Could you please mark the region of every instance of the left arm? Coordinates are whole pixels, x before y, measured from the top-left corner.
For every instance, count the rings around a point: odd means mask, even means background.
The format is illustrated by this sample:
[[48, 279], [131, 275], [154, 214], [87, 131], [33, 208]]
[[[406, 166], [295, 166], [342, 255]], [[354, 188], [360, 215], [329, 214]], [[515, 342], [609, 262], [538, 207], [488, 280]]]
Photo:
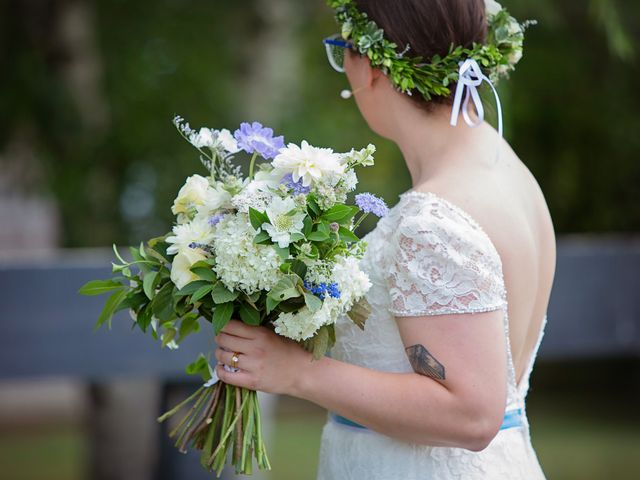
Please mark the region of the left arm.
[[[326, 357], [314, 362], [311, 355], [294, 342], [279, 336], [264, 327], [251, 327], [233, 320], [216, 339], [220, 347], [239, 353], [241, 372], [229, 373], [218, 364], [217, 373], [224, 382], [267, 392], [292, 395], [310, 401], [381, 433], [404, 441], [435, 446], [447, 446], [478, 450], [484, 449], [499, 430], [506, 401], [506, 354], [501, 310], [484, 313], [396, 318], [414, 373], [391, 373], [368, 369]], [[215, 357], [222, 363], [230, 364], [231, 353], [218, 349]]]

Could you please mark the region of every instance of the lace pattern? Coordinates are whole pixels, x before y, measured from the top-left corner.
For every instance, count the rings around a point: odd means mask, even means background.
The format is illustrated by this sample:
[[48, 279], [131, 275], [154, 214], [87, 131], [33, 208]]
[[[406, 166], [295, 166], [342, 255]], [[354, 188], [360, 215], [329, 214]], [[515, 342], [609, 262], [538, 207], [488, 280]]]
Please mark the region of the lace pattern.
[[480, 312], [500, 309], [505, 305], [506, 299], [500, 258], [487, 236], [475, 222], [471, 222], [469, 217], [450, 205], [435, 199], [427, 202], [405, 201], [406, 208], [398, 222], [396, 232], [390, 240], [393, 250], [387, 281], [391, 297], [390, 312], [396, 316], [414, 316]]

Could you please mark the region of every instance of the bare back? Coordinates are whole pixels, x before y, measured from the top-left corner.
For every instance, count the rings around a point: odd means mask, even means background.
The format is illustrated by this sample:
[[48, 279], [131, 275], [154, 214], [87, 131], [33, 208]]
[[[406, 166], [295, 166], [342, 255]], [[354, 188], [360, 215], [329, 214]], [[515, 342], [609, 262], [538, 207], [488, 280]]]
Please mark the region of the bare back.
[[[505, 141], [501, 143], [500, 157], [495, 161], [495, 140], [488, 142], [479, 161], [478, 158], [451, 162], [452, 167], [429, 181], [417, 186], [416, 190], [428, 190], [450, 201], [464, 210], [476, 220], [490, 237], [501, 257], [507, 293], [511, 347], [517, 381], [521, 379], [528, 365], [546, 313], [554, 277], [556, 261], [556, 245], [554, 229], [547, 205], [538, 183], [530, 172]], [[488, 138], [496, 139], [490, 126], [484, 126]]]

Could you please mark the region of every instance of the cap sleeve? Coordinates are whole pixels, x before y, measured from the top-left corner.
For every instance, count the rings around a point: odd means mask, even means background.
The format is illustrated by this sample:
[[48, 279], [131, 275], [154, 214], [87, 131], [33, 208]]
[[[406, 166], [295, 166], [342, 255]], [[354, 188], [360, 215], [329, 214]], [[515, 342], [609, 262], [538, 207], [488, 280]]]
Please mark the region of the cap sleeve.
[[500, 309], [507, 304], [500, 258], [489, 237], [471, 217], [456, 207], [437, 199], [431, 199], [419, 209], [411, 209], [399, 220], [397, 228], [391, 238], [390, 260], [386, 278], [391, 298], [391, 313], [398, 317], [482, 312]]

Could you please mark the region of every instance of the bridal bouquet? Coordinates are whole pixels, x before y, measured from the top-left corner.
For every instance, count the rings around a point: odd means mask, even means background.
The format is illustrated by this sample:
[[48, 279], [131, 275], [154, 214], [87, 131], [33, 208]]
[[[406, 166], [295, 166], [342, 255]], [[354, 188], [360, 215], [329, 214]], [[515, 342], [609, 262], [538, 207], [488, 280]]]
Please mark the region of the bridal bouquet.
[[[362, 329], [370, 308], [363, 297], [370, 287], [369, 279], [357, 266], [366, 246], [353, 232], [368, 213], [383, 217], [387, 208], [383, 201], [368, 193], [356, 195], [354, 205], [346, 205], [347, 194], [356, 188], [355, 166], [373, 166], [374, 145], [342, 154], [307, 144], [288, 144], [258, 123], [243, 123], [237, 131], [208, 129], [193, 130], [178, 116], [173, 123], [184, 138], [197, 149], [208, 174], [189, 176], [171, 207], [177, 219], [171, 233], [130, 249], [131, 260], [125, 260], [114, 246], [117, 262], [113, 262], [114, 279], [88, 282], [79, 292], [86, 295], [110, 293], [96, 326], [110, 325], [113, 314], [128, 308], [136, 326], [161, 341], [163, 347], [175, 348], [189, 335], [200, 331], [202, 321], [217, 333], [234, 317], [249, 325], [271, 327], [278, 334], [297, 341], [318, 359], [335, 343], [334, 323], [345, 313]], [[177, 437], [176, 445], [183, 453], [189, 445], [201, 451], [201, 464], [220, 475], [229, 457], [237, 473], [251, 474], [254, 455], [261, 470], [270, 468], [263, 440], [257, 392], [221, 383], [203, 354], [186, 369], [188, 373], [201, 375], [205, 383], [193, 395], [158, 419], [162, 422], [188, 406], [188, 411], [169, 435]], [[247, 178], [243, 178], [240, 166], [233, 163], [234, 157], [243, 151], [251, 155]]]

